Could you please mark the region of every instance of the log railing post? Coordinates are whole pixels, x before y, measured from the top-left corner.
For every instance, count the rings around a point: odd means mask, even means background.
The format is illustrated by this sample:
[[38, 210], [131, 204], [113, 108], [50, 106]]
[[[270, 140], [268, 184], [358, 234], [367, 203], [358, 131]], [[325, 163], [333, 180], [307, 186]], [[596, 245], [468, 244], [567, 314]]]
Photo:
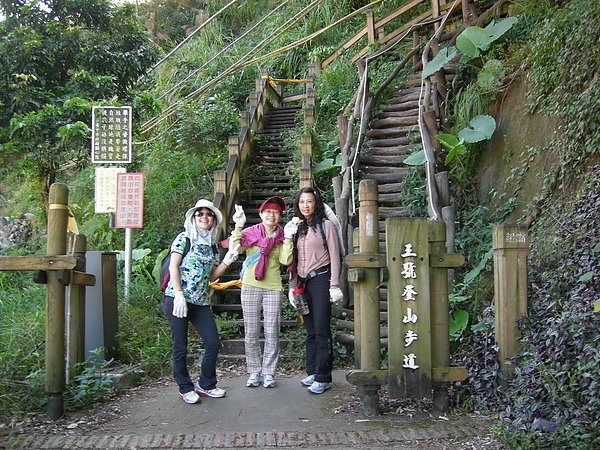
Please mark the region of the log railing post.
[[366, 24], [367, 29], [368, 43], [371, 44], [375, 43], [375, 28], [374, 23], [375, 23], [373, 10], [367, 10], [365, 14], [366, 14], [366, 20], [367, 26]]
[[[353, 299], [354, 321], [354, 342], [355, 364], [355, 368], [360, 368], [361, 356], [361, 311], [360, 290], [358, 284], [353, 284]], [[360, 253], [360, 246], [359, 231], [356, 227], [353, 232], [353, 236], [352, 243], [354, 251], [353, 253]], [[359, 281], [358, 276], [352, 281]]]
[[[47, 272], [46, 315], [46, 351], [45, 355], [46, 389], [48, 396], [48, 403], [47, 412], [50, 419], [57, 420], [63, 415], [64, 409], [63, 393], [65, 384], [65, 287], [63, 283], [64, 275], [62, 271], [51, 270]], [[66, 241], [68, 206], [68, 189], [66, 185], [59, 183], [55, 183], [50, 187], [49, 198], [47, 256], [66, 255]]]
[[312, 148], [312, 137], [309, 135], [301, 135], [301, 154], [300, 173], [299, 188], [312, 187], [312, 172], [311, 168]]
[[527, 267], [528, 245], [528, 231], [526, 226], [520, 225], [499, 225], [494, 228], [493, 233], [495, 309], [495, 337], [498, 348], [498, 357], [501, 371], [506, 379], [512, 377], [514, 370], [511, 360], [519, 350], [519, 323], [527, 317]]
[[[379, 298], [380, 268], [363, 268], [363, 279], [358, 285], [360, 291], [361, 353], [360, 366], [361, 370], [378, 370], [380, 366], [380, 302]], [[359, 182], [359, 239], [360, 253], [368, 253], [377, 254], [379, 250], [379, 231], [378, 188], [376, 180], [369, 179]], [[364, 404], [369, 411], [378, 412], [378, 390], [380, 386], [375, 384], [370, 386], [361, 386], [359, 391], [362, 391]]]
[[[431, 327], [431, 361], [432, 367], [446, 368], [450, 366], [449, 333], [448, 275], [448, 268], [430, 267], [430, 305]], [[441, 255], [446, 253], [446, 233], [444, 221], [434, 221], [429, 223], [429, 255]], [[433, 381], [433, 411], [448, 411], [448, 392], [449, 382], [439, 381]]]

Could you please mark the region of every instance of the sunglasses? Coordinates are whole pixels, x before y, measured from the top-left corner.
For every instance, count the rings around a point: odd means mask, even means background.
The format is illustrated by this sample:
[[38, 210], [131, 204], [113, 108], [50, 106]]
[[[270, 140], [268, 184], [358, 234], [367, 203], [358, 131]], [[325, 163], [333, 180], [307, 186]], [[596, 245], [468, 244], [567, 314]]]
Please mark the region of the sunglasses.
[[194, 217], [214, 217], [214, 213], [209, 211], [204, 212], [198, 211], [197, 210], [194, 214]]

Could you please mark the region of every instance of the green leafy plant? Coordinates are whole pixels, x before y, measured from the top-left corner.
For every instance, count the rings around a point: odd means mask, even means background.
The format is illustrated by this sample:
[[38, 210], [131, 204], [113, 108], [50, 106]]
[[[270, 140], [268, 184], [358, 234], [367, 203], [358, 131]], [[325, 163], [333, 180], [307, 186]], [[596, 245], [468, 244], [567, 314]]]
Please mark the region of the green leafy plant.
[[483, 52], [487, 51], [492, 43], [498, 39], [519, 21], [514, 17], [508, 17], [496, 22], [493, 20], [484, 28], [472, 26], [465, 29], [456, 39], [456, 47], [452, 46], [442, 48], [434, 58], [424, 66], [422, 73], [422, 78], [424, 79], [430, 76], [454, 59], [460, 50], [461, 56], [460, 62], [464, 64], [471, 60], [481, 56]]

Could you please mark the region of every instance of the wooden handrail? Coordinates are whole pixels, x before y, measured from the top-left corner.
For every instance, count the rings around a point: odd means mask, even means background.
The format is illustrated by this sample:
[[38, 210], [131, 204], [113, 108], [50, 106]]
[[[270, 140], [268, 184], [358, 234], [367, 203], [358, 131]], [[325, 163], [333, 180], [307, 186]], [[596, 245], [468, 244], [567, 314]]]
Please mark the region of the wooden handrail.
[[[421, 14], [407, 23], [387, 34], [380, 32], [377, 41], [380, 45], [391, 41], [413, 25], [438, 16], [444, 13], [451, 7], [453, 2], [441, 0], [412, 0], [412, 1], [395, 9], [379, 20], [375, 20], [372, 26], [373, 30], [383, 30], [383, 27], [388, 24], [393, 20], [409, 12], [426, 1], [432, 5], [427, 11]], [[322, 61], [322, 67], [325, 67], [337, 59], [340, 55], [369, 34], [369, 22], [365, 19], [365, 26], [359, 30]], [[354, 54], [351, 60], [355, 62], [362, 57], [367, 54], [370, 48], [366, 46]], [[462, 5], [458, 4], [456, 10], [458, 12], [462, 11]], [[480, 0], [473, 0], [476, 2]]]
[[240, 120], [240, 130], [237, 136], [230, 136], [228, 143], [229, 157], [225, 170], [215, 171], [214, 176], [214, 186], [213, 203], [221, 212], [223, 216], [223, 222], [218, 226], [217, 239], [222, 240], [228, 236], [228, 222], [234, 208], [234, 204], [239, 201], [241, 186], [240, 188], [241, 173], [252, 151], [252, 132], [256, 132], [262, 129], [265, 115], [269, 110], [271, 102], [278, 106], [283, 105], [283, 98], [282, 93], [268, 82], [268, 72], [262, 68], [260, 77], [255, 81], [256, 91], [250, 94], [248, 110], [241, 113]]

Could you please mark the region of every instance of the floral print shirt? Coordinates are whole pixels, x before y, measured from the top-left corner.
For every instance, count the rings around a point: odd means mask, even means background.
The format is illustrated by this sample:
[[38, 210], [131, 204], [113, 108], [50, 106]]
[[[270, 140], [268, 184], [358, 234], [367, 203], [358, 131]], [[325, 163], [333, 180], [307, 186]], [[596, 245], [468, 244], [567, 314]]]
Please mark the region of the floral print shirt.
[[[209, 284], [211, 271], [214, 265], [218, 263], [219, 257], [212, 246], [205, 245], [193, 244], [186, 255], [182, 259], [180, 268], [182, 288], [186, 299], [188, 303], [204, 306], [209, 305]], [[183, 232], [176, 237], [171, 246], [171, 252], [183, 254], [186, 243], [186, 238]], [[165, 290], [165, 295], [173, 297], [175, 294], [170, 280]]]

